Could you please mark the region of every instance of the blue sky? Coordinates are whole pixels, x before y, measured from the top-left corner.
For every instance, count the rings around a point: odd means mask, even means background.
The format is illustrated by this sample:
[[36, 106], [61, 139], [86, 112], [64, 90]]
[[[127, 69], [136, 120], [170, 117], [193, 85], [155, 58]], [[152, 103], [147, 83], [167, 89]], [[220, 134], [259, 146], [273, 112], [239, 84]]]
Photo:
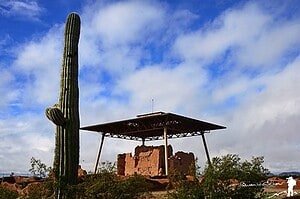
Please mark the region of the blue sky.
[[[226, 130], [217, 131], [207, 135], [207, 141], [211, 156], [218, 156], [230, 153], [239, 154], [242, 158], [249, 159], [253, 156], [265, 156], [265, 166], [273, 172], [299, 170], [300, 133], [300, 105], [300, 56], [300, 4], [298, 0], [244, 1], [193, 0], [189, 1], [94, 1], [90, 0], [76, 1], [58, 1], [16, 0], [12, 1], [0, 0], [0, 93], [0, 171], [28, 171], [31, 156], [40, 159], [48, 165], [52, 165], [54, 146], [54, 127], [44, 116], [45, 108], [57, 103], [59, 91], [59, 75], [62, 57], [64, 23], [68, 14], [74, 11], [80, 14], [82, 23], [79, 50], [80, 75], [79, 73], [81, 126], [135, 117], [136, 115], [152, 111], [152, 99], [154, 99], [154, 111], [171, 112], [227, 126]], [[85, 170], [92, 170], [96, 156], [100, 134], [81, 132], [80, 162]], [[118, 153], [130, 152], [140, 143], [109, 138], [105, 140], [102, 160], [115, 161]], [[170, 140], [174, 150], [193, 151], [199, 159], [200, 166], [204, 166], [205, 156], [200, 137]], [[163, 142], [150, 142], [149, 145], [159, 145]]]

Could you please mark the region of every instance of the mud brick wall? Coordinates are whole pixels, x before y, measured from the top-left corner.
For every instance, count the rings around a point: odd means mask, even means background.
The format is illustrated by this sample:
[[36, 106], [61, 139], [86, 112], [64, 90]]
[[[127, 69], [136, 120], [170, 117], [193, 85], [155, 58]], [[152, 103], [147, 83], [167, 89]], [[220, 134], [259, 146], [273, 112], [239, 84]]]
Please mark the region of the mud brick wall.
[[170, 157], [169, 160], [169, 169], [170, 173], [177, 173], [175, 172], [185, 175], [193, 175], [194, 173], [195, 165], [195, 161], [194, 154], [192, 153], [187, 153], [180, 151], [176, 153], [175, 154], [175, 155]]
[[[139, 156], [141, 152], [146, 152], [151, 151], [155, 149], [157, 149], [161, 152], [163, 153], [163, 159], [164, 157], [164, 147], [163, 145], [159, 146], [152, 146], [140, 145], [142, 146], [137, 146], [135, 149], [135, 156]], [[172, 156], [173, 152], [172, 146], [170, 144], [168, 147], [168, 157]]]
[[[144, 175], [155, 176], [159, 175], [160, 170], [164, 170], [164, 146], [143, 146], [143, 145], [135, 148], [135, 154], [133, 157], [131, 153], [122, 154], [118, 156], [118, 162], [117, 164], [118, 174], [123, 175], [130, 175], [137, 174]], [[170, 157], [172, 154], [172, 147], [168, 145], [168, 153]]]
[[[136, 174], [152, 176], [156, 176], [163, 175], [165, 172], [164, 149], [164, 146], [147, 146], [143, 145], [135, 147], [135, 153], [133, 157], [131, 153], [118, 154], [117, 163], [117, 173], [120, 175], [131, 175]], [[183, 152], [177, 152], [173, 157], [173, 150], [170, 144], [168, 148], [169, 169], [180, 172], [187, 175], [191, 167], [190, 165], [194, 163], [194, 155], [191, 153], [188, 154]]]
[[118, 154], [117, 159], [117, 174], [120, 175], [125, 175], [125, 159], [126, 155], [125, 153], [123, 154]]

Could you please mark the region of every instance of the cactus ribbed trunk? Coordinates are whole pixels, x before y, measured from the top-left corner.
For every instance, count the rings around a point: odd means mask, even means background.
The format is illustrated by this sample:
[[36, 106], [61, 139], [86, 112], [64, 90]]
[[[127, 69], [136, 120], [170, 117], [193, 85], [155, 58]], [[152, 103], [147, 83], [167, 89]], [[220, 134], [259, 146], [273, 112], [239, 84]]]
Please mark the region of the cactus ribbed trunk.
[[[67, 198], [65, 191], [66, 186], [76, 184], [77, 182], [79, 159], [79, 99], [78, 76], [78, 47], [80, 32], [80, 19], [79, 15], [75, 13], [71, 13], [68, 17], [66, 23], [64, 37], [64, 49], [61, 73], [60, 92], [59, 103], [52, 108], [46, 109], [46, 116], [56, 124], [55, 147], [54, 167], [54, 171], [57, 184], [56, 194], [56, 198]], [[59, 110], [63, 114], [64, 120], [60, 117]]]

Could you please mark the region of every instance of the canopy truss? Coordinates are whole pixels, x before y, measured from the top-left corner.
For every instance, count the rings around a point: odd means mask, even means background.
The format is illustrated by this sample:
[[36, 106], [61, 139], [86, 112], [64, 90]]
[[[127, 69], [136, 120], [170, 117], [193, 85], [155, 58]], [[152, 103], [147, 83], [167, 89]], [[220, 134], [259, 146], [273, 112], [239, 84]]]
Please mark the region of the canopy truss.
[[171, 113], [157, 112], [149, 114], [139, 115], [138, 114], [137, 118], [119, 121], [82, 127], [81, 129], [84, 130], [99, 132], [104, 133], [105, 136], [130, 140], [139, 140], [144, 141], [159, 140], [164, 139], [163, 134], [164, 128], [168, 128], [168, 138], [181, 138], [186, 137], [197, 136], [210, 132], [210, 130], [224, 129], [226, 127], [190, 118]]

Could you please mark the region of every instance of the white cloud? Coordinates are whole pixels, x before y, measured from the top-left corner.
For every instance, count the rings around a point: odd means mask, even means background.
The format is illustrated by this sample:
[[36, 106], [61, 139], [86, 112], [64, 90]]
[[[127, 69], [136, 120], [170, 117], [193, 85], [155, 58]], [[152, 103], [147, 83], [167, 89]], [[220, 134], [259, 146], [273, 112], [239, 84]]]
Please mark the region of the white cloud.
[[[218, 155], [226, 152], [242, 154], [245, 158], [249, 158], [254, 155], [255, 156], [261, 155], [265, 156], [268, 166], [274, 171], [291, 170], [297, 165], [297, 151], [299, 147], [298, 142], [300, 138], [297, 129], [300, 127], [297, 121], [300, 115], [300, 110], [297, 105], [300, 101], [300, 97], [299, 93], [294, 91], [299, 90], [300, 80], [299, 72], [300, 66], [299, 58], [297, 58], [285, 67], [285, 69], [279, 72], [263, 76], [254, 80], [250, 81], [248, 87], [252, 85], [260, 84], [264, 85], [264, 90], [247, 93], [247, 98], [244, 98], [240, 105], [236, 108], [234, 112], [229, 112], [218, 119], [222, 119], [228, 128], [226, 133], [218, 135], [216, 132], [212, 138], [214, 143], [212, 148], [220, 148], [219, 151], [212, 150], [214, 154]], [[232, 84], [240, 84], [240, 82], [233, 81]], [[272, 165], [273, 161], [281, 164]], [[222, 148], [217, 146], [223, 146]]]
[[1, 0], [0, 3], [0, 13], [5, 16], [16, 16], [21, 18], [25, 17], [32, 20], [37, 20], [44, 9], [34, 0], [17, 0], [11, 1]]
[[[212, 98], [215, 102], [216, 103], [221, 103], [231, 97], [243, 95], [246, 95], [246, 91], [248, 93], [251, 89], [252, 86], [253, 88], [253, 84], [250, 84], [251, 81], [252, 80], [244, 76], [239, 76], [237, 77], [233, 75], [231, 77], [230, 75], [225, 79], [221, 79], [223, 80], [218, 81], [219, 84], [217, 89], [212, 94]], [[225, 82], [223, 83], [221, 85], [221, 82]]]
[[13, 103], [18, 96], [19, 94], [19, 92], [15, 90], [15, 86], [13, 86], [13, 83], [15, 80], [12, 73], [7, 68], [6, 70], [5, 67], [1, 68], [0, 67], [0, 72], [3, 76], [0, 80], [0, 93], [5, 93], [5, 95], [2, 95], [1, 99], [0, 100], [0, 106], [2, 111], [0, 111], [1, 116], [6, 115], [4, 112], [6, 112], [9, 105], [9, 104]]
[[86, 65], [97, 67], [98, 71], [107, 71], [114, 74], [114, 76], [132, 72], [135, 68], [139, 67], [139, 61], [147, 56], [147, 52], [145, 49], [152, 42], [156, 42], [157, 35], [161, 34], [160, 33], [159, 29], [163, 28], [164, 22], [165, 11], [160, 4], [152, 3], [148, 1], [127, 1], [107, 5], [101, 4], [94, 4], [85, 8], [86, 12], [82, 16], [82, 25], [83, 23], [80, 45], [82, 51], [80, 55], [82, 62]]
[[217, 59], [221, 59], [228, 51], [232, 57], [231, 58], [238, 67], [258, 67], [265, 66], [269, 67], [277, 63], [286, 55], [291, 51], [295, 51], [295, 45], [300, 42], [298, 35], [300, 34], [300, 27], [297, 20], [288, 21], [285, 19], [279, 19], [264, 10], [256, 4], [252, 3], [248, 3], [239, 10], [235, 9], [230, 9], [215, 20], [213, 22], [195, 32], [185, 34], [177, 38], [174, 47], [174, 51], [185, 60], [197, 60], [204, 61], [209, 63]]
[[[36, 40], [33, 40], [20, 46], [16, 52], [17, 57], [13, 65], [15, 70], [15, 74], [21, 77], [21, 81], [23, 81], [27, 84], [20, 86], [22, 94], [23, 93], [21, 101], [24, 105], [29, 106], [36, 106], [35, 102], [44, 105], [48, 104], [49, 105], [57, 101], [59, 83], [60, 75], [59, 77], [62, 57], [62, 44], [63, 46], [62, 37], [63, 33], [61, 27], [57, 26], [52, 29], [45, 35], [43, 37]], [[33, 97], [35, 100], [31, 101]]]
[[174, 50], [178, 53], [178, 55], [185, 59], [192, 59], [208, 61], [210, 62], [211, 60], [223, 55], [227, 50], [240, 44], [246, 41], [250, 40], [259, 35], [266, 25], [270, 20], [270, 17], [264, 13], [254, 4], [248, 4], [240, 10], [233, 9], [233, 10], [230, 9], [226, 12], [213, 21], [212, 23], [200, 28], [198, 31], [186, 34], [179, 37], [177, 39], [174, 46]]
[[103, 7], [105, 8], [100, 9], [95, 12], [90, 24], [90, 27], [92, 27], [93, 34], [100, 36], [103, 40], [103, 45], [118, 45], [123, 44], [134, 43], [137, 41], [141, 41], [141, 39], [145, 39], [145, 35], [149, 36], [161, 27], [163, 19], [163, 11], [159, 6], [153, 5], [146, 1], [145, 2], [135, 1], [128, 1], [126, 2], [120, 2], [110, 5]]
[[62, 45], [61, 39], [63, 33], [61, 27], [55, 26], [46, 34], [14, 48], [13, 50], [15, 59], [12, 64], [4, 67], [0, 69], [3, 76], [0, 81], [0, 91], [6, 94], [1, 99], [1, 114], [0, 127], [1, 125], [0, 135], [2, 142], [0, 149], [2, 151], [1, 160], [2, 164], [0, 170], [4, 170], [17, 171], [27, 171], [29, 168], [30, 158], [33, 157], [40, 159], [48, 165], [52, 165], [54, 141], [54, 128], [47, 120], [44, 114], [45, 107], [54, 104], [57, 100], [59, 81], [59, 72], [61, 63]]
[[0, 158], [1, 164], [0, 170], [17, 171], [28, 171], [30, 163], [30, 158], [33, 157], [40, 159], [48, 165], [51, 166], [52, 162], [52, 157], [54, 145], [54, 129], [50, 122], [47, 121], [46, 117], [42, 114], [35, 114], [25, 113], [17, 115], [12, 118], [0, 120], [0, 136], [1, 140], [0, 151], [2, 151]]
[[8, 54], [9, 50], [6, 48], [9, 48], [9, 44], [11, 43], [12, 39], [9, 34], [6, 34], [2, 36], [0, 40], [0, 50], [2, 54], [0, 55], [3, 56], [4, 56]]
[[[265, 85], [266, 87], [265, 91], [260, 94], [258, 99], [255, 95], [255, 97], [250, 104], [245, 103], [250, 111], [248, 114], [251, 118], [252, 117], [250, 121], [255, 121], [256, 125], [258, 125], [257, 120], [262, 124], [267, 121], [271, 121], [277, 118], [281, 118], [288, 117], [292, 115], [300, 113], [300, 108], [297, 108], [297, 103], [298, 105], [300, 99], [300, 95], [295, 91], [299, 89], [300, 81], [299, 68], [300, 70], [300, 59], [296, 58], [291, 64], [287, 65], [285, 69], [279, 73], [275, 74], [274, 76], [266, 77], [260, 81], [265, 81]], [[259, 105], [259, 115], [256, 114], [257, 108], [252, 107]]]
[[54, 144], [53, 140], [51, 138], [54, 136], [48, 137], [44, 136], [46, 135], [29, 134], [25, 136], [22, 136], [23, 141], [28, 147], [29, 145], [29, 150], [38, 150], [42, 152], [53, 152]]
[[[281, 19], [252, 2], [239, 7], [229, 9], [212, 21], [195, 30], [187, 25], [199, 16], [188, 11], [172, 10], [163, 4], [147, 1], [128, 1], [112, 3], [96, 3], [85, 7], [81, 15], [82, 29], [79, 50], [80, 72], [80, 104], [81, 124], [86, 125], [124, 119], [145, 112], [151, 112], [151, 99], [154, 99], [154, 111], [173, 112], [226, 125], [229, 129], [206, 135], [211, 155], [223, 155], [227, 153], [236, 153], [248, 158], [254, 155], [264, 155], [271, 168], [278, 169], [290, 169], [299, 164], [294, 160], [297, 155], [299, 137], [294, 130], [299, 128], [298, 120], [300, 111], [297, 105], [299, 101], [299, 58], [294, 59], [299, 41], [299, 28], [297, 19], [289, 20]], [[12, 158], [0, 167], [11, 168], [21, 168], [25, 170], [24, 162], [28, 162], [32, 156], [45, 160], [49, 166], [52, 164], [55, 127], [45, 118], [43, 110], [57, 101], [58, 96], [63, 34], [62, 26], [56, 26], [38, 38], [22, 44], [15, 52], [16, 58], [11, 66], [1, 67], [0, 74], [5, 74], [0, 81], [0, 92], [8, 93], [0, 99], [0, 107], [16, 106], [12, 114], [15, 118], [0, 119], [0, 137], [6, 143], [0, 146], [0, 162], [4, 161], [6, 156]], [[81, 132], [81, 149], [80, 159], [85, 169], [92, 170], [98, 147], [99, 135]], [[132, 151], [138, 143], [106, 138], [102, 159], [115, 161], [117, 153]], [[205, 160], [201, 138], [193, 139], [170, 140], [176, 150], [194, 151], [199, 158]], [[156, 56], [162, 56], [159, 61], [151, 59]], [[236, 100], [236, 104], [231, 106], [232, 100]], [[272, 146], [283, 146], [277, 150]], [[177, 55], [183, 59], [179, 63]], [[106, 146], [114, 146], [111, 150]]]
[[[181, 108], [184, 110], [185, 108], [181, 107], [180, 104], [190, 104], [186, 108], [193, 105], [193, 100], [200, 96], [202, 84], [206, 81], [205, 73], [200, 67], [196, 66], [192, 63], [188, 64], [180, 65], [175, 68], [171, 68], [165, 65], [149, 66], [137, 71], [131, 75], [125, 77], [118, 83], [117, 92], [119, 91], [130, 94], [130, 103], [138, 109], [141, 109], [147, 111], [151, 111], [151, 99], [154, 99], [155, 107], [154, 107], [156, 111], [174, 111]], [[200, 104], [201, 99], [197, 102]]]
[[251, 40], [248, 40], [246, 44], [240, 48], [240, 51], [236, 53], [236, 58], [239, 64], [245, 66], [269, 66], [276, 65], [280, 64], [280, 60], [285, 56], [289, 57], [289, 54], [296, 50], [295, 45], [299, 45], [300, 41], [298, 36], [300, 33], [300, 26], [298, 22], [294, 21], [286, 21], [284, 22], [280, 22], [273, 25], [269, 25], [266, 30], [263, 30], [260, 35], [255, 37]]

